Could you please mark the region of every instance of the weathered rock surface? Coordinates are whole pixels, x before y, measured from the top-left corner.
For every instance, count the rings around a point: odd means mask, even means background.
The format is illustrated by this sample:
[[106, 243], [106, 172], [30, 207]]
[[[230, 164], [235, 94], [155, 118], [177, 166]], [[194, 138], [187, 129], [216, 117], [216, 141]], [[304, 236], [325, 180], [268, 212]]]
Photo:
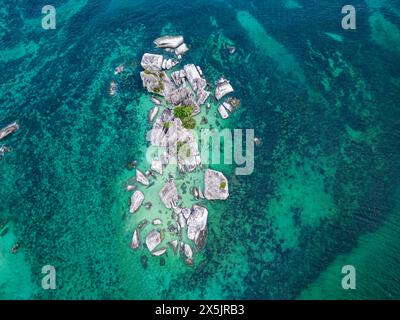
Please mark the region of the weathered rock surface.
[[224, 200], [228, 198], [229, 194], [228, 181], [224, 175], [220, 172], [209, 169], [207, 169], [205, 173], [205, 177], [204, 182], [205, 186], [204, 195], [206, 199], [211, 200]]
[[207, 208], [197, 205], [193, 205], [191, 213], [187, 221], [187, 235], [188, 239], [193, 240], [196, 245], [202, 244], [203, 240], [207, 226], [208, 212]]
[[147, 53], [145, 53], [142, 58], [141, 62], [141, 66], [146, 70], [152, 71], [156, 72], [161, 70], [162, 68], [162, 64], [164, 59], [162, 55], [153, 54]]
[[144, 174], [138, 169], [136, 169], [136, 181], [140, 183], [145, 186], [148, 186], [149, 185], [149, 181], [145, 174]]
[[229, 118], [229, 115], [227, 111], [223, 105], [221, 105], [223, 104], [219, 105], [218, 110], [219, 113], [223, 119], [225, 119]]
[[149, 250], [149, 251], [153, 251], [161, 242], [162, 241], [160, 232], [156, 230], [153, 230], [147, 235], [146, 240], [146, 245]]
[[159, 173], [161, 176], [163, 173], [163, 165], [162, 160], [157, 159], [153, 159], [152, 161], [151, 168], [153, 171]]
[[136, 249], [139, 248], [140, 244], [140, 235], [138, 229], [134, 229], [136, 230], [134, 231], [131, 243], [131, 247], [132, 249]]
[[234, 91], [232, 86], [230, 85], [229, 81], [223, 78], [218, 81], [215, 93], [215, 97], [219, 100], [223, 97], [229, 93], [231, 93]]
[[131, 197], [130, 212], [131, 213], [135, 213], [139, 208], [143, 202], [144, 198], [144, 194], [140, 191], [135, 191]]
[[173, 180], [171, 178], [164, 186], [161, 190], [159, 194], [162, 201], [169, 210], [173, 207], [177, 205], [176, 204], [179, 199], [179, 197], [177, 189]]
[[187, 43], [183, 43], [175, 49], [175, 53], [178, 57], [183, 55], [186, 54], [186, 53], [189, 49], [186, 44]]

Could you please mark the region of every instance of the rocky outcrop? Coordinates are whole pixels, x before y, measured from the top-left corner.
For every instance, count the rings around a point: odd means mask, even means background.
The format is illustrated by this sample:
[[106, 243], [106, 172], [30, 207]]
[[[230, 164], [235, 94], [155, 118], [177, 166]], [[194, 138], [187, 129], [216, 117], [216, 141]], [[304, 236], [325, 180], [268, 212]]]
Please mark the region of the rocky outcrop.
[[219, 100], [223, 97], [229, 93], [231, 93], [234, 91], [232, 86], [230, 85], [229, 81], [223, 78], [222, 78], [218, 81], [215, 93], [215, 97]]
[[169, 210], [173, 207], [177, 205], [176, 204], [179, 199], [179, 197], [177, 189], [173, 180], [171, 178], [164, 186], [161, 190], [159, 194], [162, 201]]
[[183, 36], [174, 36], [168, 35], [166, 36], [160, 37], [155, 40], [154, 39], [154, 43], [158, 48], [162, 48], [175, 49], [177, 48], [184, 43], [184, 39]]
[[187, 221], [187, 235], [188, 239], [193, 240], [197, 246], [203, 243], [204, 238], [206, 233], [208, 215], [208, 211], [205, 207], [198, 205], [193, 205], [191, 213]]
[[160, 71], [162, 68], [162, 64], [164, 59], [162, 55], [146, 53], [142, 56], [141, 65], [145, 70], [156, 72]]
[[135, 191], [131, 197], [130, 204], [130, 213], [135, 213], [139, 208], [143, 202], [144, 198], [144, 194], [140, 191]]
[[160, 232], [156, 230], [153, 230], [147, 235], [146, 240], [146, 245], [148, 249], [148, 250], [152, 252], [161, 242], [162, 241]]
[[228, 198], [229, 194], [228, 181], [224, 175], [220, 172], [209, 169], [207, 169], [205, 173], [205, 177], [204, 182], [205, 186], [204, 195], [206, 199], [211, 200], [224, 200]]

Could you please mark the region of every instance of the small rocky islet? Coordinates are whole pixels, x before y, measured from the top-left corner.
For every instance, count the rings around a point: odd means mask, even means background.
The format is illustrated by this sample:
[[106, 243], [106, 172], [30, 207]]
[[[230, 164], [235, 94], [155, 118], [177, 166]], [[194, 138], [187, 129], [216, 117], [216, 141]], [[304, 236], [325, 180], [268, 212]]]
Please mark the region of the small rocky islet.
[[[209, 120], [217, 114], [208, 113], [211, 107], [211, 100], [218, 103], [217, 109], [222, 119], [226, 119], [240, 104], [240, 99], [227, 96], [235, 91], [227, 79], [221, 78], [217, 81], [214, 88], [210, 90], [210, 83], [206, 80], [200, 67], [193, 64], [185, 64], [182, 68], [178, 68], [189, 48], [182, 36], [164, 36], [153, 41], [157, 48], [164, 50], [164, 54], [145, 53], [140, 63], [144, 70], [140, 74], [143, 86], [151, 95], [149, 98], [153, 106], [150, 110], [148, 119], [153, 126], [148, 135], [152, 147], [160, 148], [152, 156], [150, 168], [145, 172], [138, 169], [136, 160], [131, 168], [136, 170], [135, 184], [127, 185], [127, 191], [134, 191], [130, 198], [130, 213], [143, 216], [142, 221], [137, 224], [133, 231], [130, 246], [134, 251], [144, 247], [154, 256], [159, 257], [167, 254], [168, 249], [175, 255], [179, 255], [190, 266], [194, 264], [194, 253], [203, 249], [206, 243], [207, 234], [208, 212], [206, 202], [212, 200], [226, 200], [229, 196], [228, 180], [223, 173], [206, 168], [202, 164], [196, 136], [193, 131], [196, 126], [195, 116], [201, 113], [202, 108], [207, 111], [207, 115], [202, 117], [202, 124], [210, 124]], [[203, 175], [204, 190], [198, 185], [192, 185], [189, 189], [195, 201], [189, 208], [180, 203], [181, 198], [176, 183], [176, 176], [190, 175], [195, 173]], [[157, 192], [162, 205], [171, 212], [169, 220], [161, 215], [161, 210], [157, 211], [158, 216], [149, 222], [146, 218], [150, 210], [157, 210], [145, 197], [146, 189], [155, 189], [150, 191], [153, 197]], [[164, 179], [160, 189], [154, 184], [158, 176]], [[175, 165], [175, 171], [167, 173], [165, 167]], [[187, 180], [180, 189], [186, 190]], [[147, 258], [142, 266], [147, 267]], [[170, 235], [167, 241], [166, 232]]]

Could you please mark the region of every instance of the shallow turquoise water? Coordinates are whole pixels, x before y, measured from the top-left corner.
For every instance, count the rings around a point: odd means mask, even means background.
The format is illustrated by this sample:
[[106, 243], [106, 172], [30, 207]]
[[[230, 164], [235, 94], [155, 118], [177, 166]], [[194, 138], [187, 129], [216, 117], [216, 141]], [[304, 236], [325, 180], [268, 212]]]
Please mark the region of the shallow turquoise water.
[[[272, 299], [321, 298], [338, 299], [399, 298], [399, 218], [398, 213], [400, 64], [400, 7], [390, 1], [352, 1], [357, 9], [357, 31], [343, 31], [340, 26], [341, 1], [320, 1], [316, 4], [309, 1], [192, 1], [95, 1], [72, 0], [53, 2], [57, 9], [57, 30], [47, 31], [41, 28], [41, 3], [0, 1], [0, 127], [17, 119], [22, 128], [5, 142], [14, 149], [0, 161], [0, 222], [7, 222], [8, 232], [0, 238], [0, 299], [136, 299], [151, 298]], [[263, 144], [256, 148], [255, 171], [251, 176], [234, 176], [231, 166], [219, 168], [229, 177], [231, 195], [228, 201], [210, 204], [209, 234], [206, 247], [195, 267], [191, 268], [169, 257], [163, 267], [158, 259], [150, 259], [146, 270], [140, 263], [142, 252], [132, 252], [128, 245], [136, 221], [128, 213], [128, 194], [123, 188], [133, 173], [126, 168], [130, 160], [143, 158], [146, 147], [148, 97], [142, 88], [139, 76], [141, 55], [152, 48], [153, 39], [164, 33], [182, 33], [192, 48], [184, 61], [200, 64], [211, 82], [223, 74], [230, 79], [243, 104], [229, 126], [236, 128], [253, 128]], [[345, 292], [340, 288], [342, 264], [354, 264], [358, 271], [358, 290]], [[57, 291], [41, 290], [41, 267], [48, 264], [57, 268]], [[128, 69], [118, 79], [119, 93], [114, 99], [109, 97], [108, 88], [115, 66], [124, 62]], [[17, 240], [22, 248], [14, 255], [9, 250]], [[234, 56], [228, 53], [225, 46], [233, 44], [238, 48]]]

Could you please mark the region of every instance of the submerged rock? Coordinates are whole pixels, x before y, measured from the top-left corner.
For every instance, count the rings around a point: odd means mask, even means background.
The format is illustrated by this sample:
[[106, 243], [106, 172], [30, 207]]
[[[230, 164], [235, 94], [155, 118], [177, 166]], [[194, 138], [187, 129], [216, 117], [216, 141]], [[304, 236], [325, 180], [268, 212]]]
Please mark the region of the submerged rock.
[[153, 230], [147, 235], [146, 240], [146, 245], [149, 251], [153, 251], [161, 242], [162, 241], [160, 232], [156, 230]]
[[193, 240], [197, 246], [204, 241], [203, 240], [207, 226], [208, 212], [207, 208], [199, 205], [193, 205], [191, 213], [187, 221], [187, 235], [188, 239]]
[[228, 181], [224, 175], [220, 172], [209, 169], [207, 169], [205, 173], [205, 181], [204, 179], [205, 188], [204, 195], [206, 199], [211, 200], [224, 200], [228, 198], [229, 194], [228, 185]]
[[130, 212], [131, 213], [135, 213], [139, 208], [143, 202], [144, 198], [144, 194], [140, 191], [135, 191], [131, 197]]
[[172, 209], [171, 208], [176, 206], [176, 204], [179, 199], [179, 197], [177, 189], [173, 180], [171, 178], [164, 186], [161, 190], [159, 194], [162, 201], [168, 209]]
[[148, 258], [144, 255], [142, 255], [141, 258], [141, 263], [143, 268], [146, 269], [148, 265]]

